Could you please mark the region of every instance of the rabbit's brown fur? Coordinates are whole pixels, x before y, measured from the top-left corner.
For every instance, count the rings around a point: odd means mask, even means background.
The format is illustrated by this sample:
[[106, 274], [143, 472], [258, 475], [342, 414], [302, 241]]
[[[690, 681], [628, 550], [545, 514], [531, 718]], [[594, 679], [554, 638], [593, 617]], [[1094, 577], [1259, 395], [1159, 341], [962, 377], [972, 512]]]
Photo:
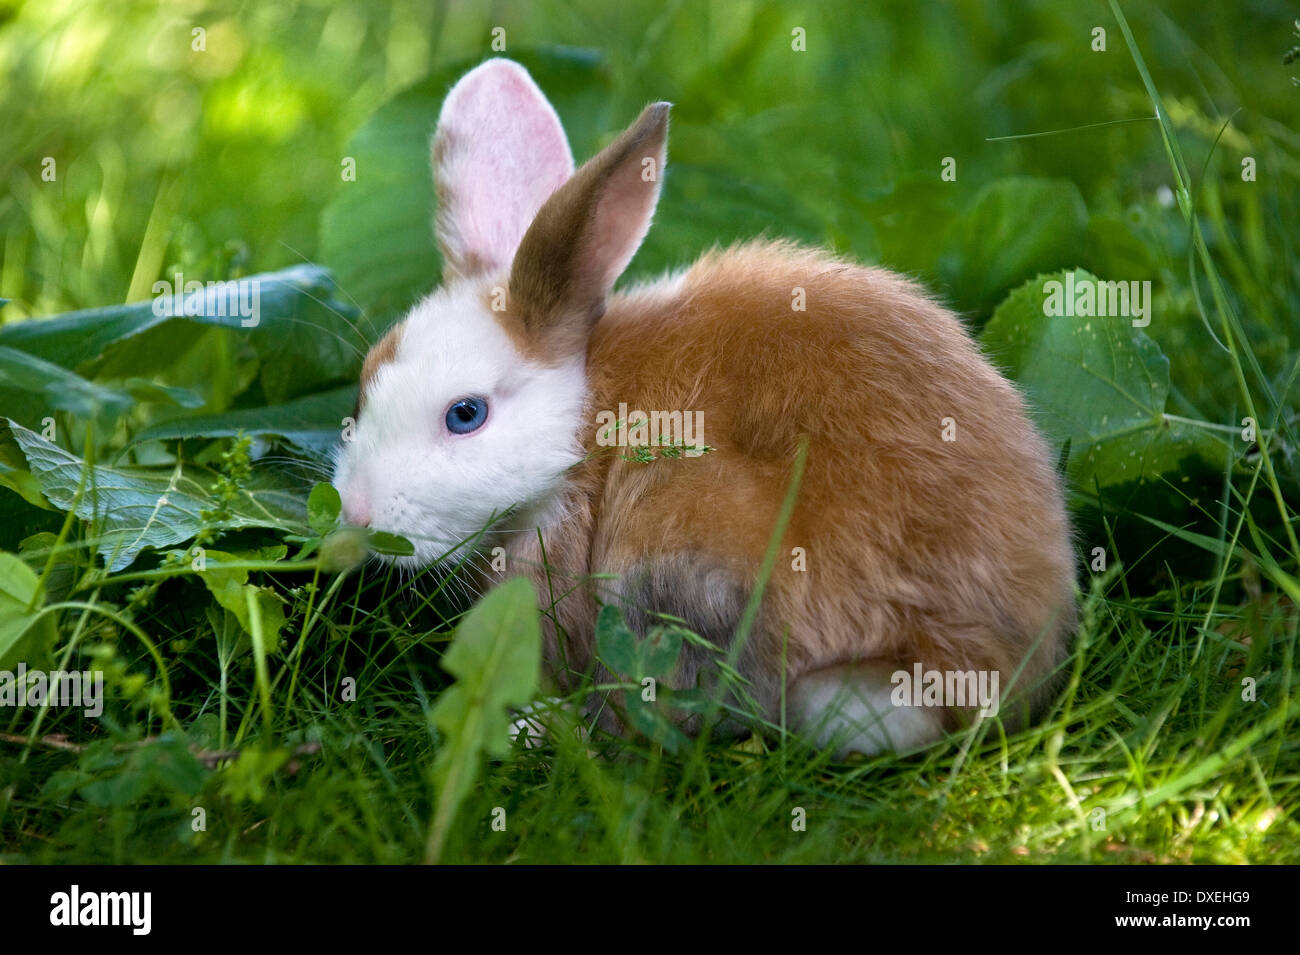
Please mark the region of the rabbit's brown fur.
[[[768, 720], [788, 701], [803, 727], [835, 708], [860, 729], [866, 716], [886, 723], [885, 737], [852, 733], [847, 744], [867, 751], [934, 740], [959, 714], [900, 703], [888, 693], [894, 671], [997, 672], [1002, 696], [1026, 704], [1004, 714], [1014, 724], [1049, 692], [1076, 618], [1070, 529], [1051, 452], [1031, 423], [1019, 392], [984, 358], [958, 319], [901, 276], [782, 242], [760, 241], [708, 253], [683, 275], [617, 295], [610, 290], [650, 226], [666, 158], [668, 103], [657, 104], [576, 173], [558, 118], [520, 66], [493, 59], [465, 76], [447, 97], [433, 151], [439, 183], [439, 241], [448, 264], [445, 287], [415, 307], [404, 332], [390, 333], [366, 361], [362, 387], [380, 406], [366, 409], [336, 476], [348, 518], [399, 532], [426, 530], [423, 554], [430, 560], [438, 533], [464, 533], [467, 515], [520, 506], [537, 525], [502, 534], [507, 574], [530, 573], [543, 608], [553, 608], [545, 657], [562, 684], [594, 667], [597, 601], [618, 599], [638, 632], [668, 613], [729, 651], [773, 534], [801, 444], [808, 448], [797, 500], [738, 668]], [[620, 408], [702, 415], [707, 454], [638, 463], [598, 443], [599, 416]], [[500, 410], [474, 435], [441, 429], [437, 418], [465, 393]], [[681, 688], [710, 683], [719, 671], [713, 654], [687, 643], [671, 681]], [[839, 687], [856, 696], [856, 710], [831, 699]]]
[[[873, 661], [901, 669], [999, 670], [1003, 684], [1044, 692], [1075, 619], [1069, 526], [1048, 449], [1030, 423], [1020, 394], [985, 361], [959, 321], [904, 278], [780, 242], [757, 242], [709, 254], [666, 289], [613, 297], [591, 336], [587, 359], [593, 416], [584, 437], [590, 456], [573, 477], [564, 522], [535, 538], [516, 538], [511, 567], [532, 567], [542, 602], [570, 590], [557, 604], [568, 666], [581, 672], [591, 660], [596, 604], [582, 581], [597, 573], [652, 580], [624, 590], [642, 619], [657, 611], [680, 615], [716, 642], [728, 643], [777, 520], [801, 435], [810, 441], [797, 501], [741, 667], [761, 703], [775, 707], [783, 668], [791, 685], [805, 673], [853, 661]], [[710, 452], [700, 457], [637, 463], [595, 446], [594, 411], [629, 407], [701, 411]], [[724, 600], [698, 608], [681, 598], [705, 578]], [[795, 287], [805, 289], [807, 312], [790, 308]], [[792, 548], [806, 551], [806, 571], [792, 569]], [[942, 440], [944, 418], [955, 420], [955, 441]], [[691, 683], [696, 667], [689, 659], [679, 682]]]

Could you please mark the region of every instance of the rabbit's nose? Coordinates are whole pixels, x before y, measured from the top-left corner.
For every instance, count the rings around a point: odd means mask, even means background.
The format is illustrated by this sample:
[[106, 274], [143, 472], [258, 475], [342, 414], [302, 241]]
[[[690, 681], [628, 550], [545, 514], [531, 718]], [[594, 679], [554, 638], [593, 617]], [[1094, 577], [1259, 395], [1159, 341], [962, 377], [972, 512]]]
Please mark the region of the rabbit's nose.
[[345, 522], [351, 525], [363, 527], [370, 527], [371, 513], [364, 496], [353, 487], [342, 495], [342, 509]]

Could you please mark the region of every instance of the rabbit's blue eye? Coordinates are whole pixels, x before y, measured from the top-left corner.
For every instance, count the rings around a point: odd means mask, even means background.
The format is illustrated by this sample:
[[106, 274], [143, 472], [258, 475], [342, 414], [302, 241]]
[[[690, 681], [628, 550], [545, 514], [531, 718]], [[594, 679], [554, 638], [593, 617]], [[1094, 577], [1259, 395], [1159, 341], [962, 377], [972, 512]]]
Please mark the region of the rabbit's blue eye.
[[470, 397], [459, 399], [450, 406], [446, 415], [446, 423], [448, 430], [455, 434], [465, 434], [473, 432], [482, 426], [487, 419], [488, 407], [486, 399]]

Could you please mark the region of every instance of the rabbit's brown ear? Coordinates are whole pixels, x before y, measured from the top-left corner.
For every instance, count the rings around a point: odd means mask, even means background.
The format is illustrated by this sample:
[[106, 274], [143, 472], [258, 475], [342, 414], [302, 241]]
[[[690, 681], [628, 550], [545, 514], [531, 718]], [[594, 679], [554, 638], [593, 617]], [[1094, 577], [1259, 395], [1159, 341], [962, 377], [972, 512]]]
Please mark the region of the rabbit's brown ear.
[[509, 267], [521, 239], [544, 201], [573, 174], [574, 162], [558, 115], [523, 67], [511, 60], [496, 58], [483, 63], [457, 81], [444, 102], [432, 144], [432, 160], [437, 198], [436, 234], [444, 262], [444, 280], [501, 272]]
[[584, 165], [546, 201], [518, 247], [510, 275], [510, 304], [531, 336], [551, 355], [571, 354], [584, 348], [590, 329], [604, 312], [607, 296], [648, 232], [660, 191], [665, 162], [670, 103], [652, 103], [622, 135]]

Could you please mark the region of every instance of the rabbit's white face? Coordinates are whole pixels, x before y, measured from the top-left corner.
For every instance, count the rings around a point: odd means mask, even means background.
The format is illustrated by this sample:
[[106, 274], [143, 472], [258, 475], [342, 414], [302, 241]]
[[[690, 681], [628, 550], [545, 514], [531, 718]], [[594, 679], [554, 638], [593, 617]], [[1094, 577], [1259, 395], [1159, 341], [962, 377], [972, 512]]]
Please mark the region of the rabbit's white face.
[[513, 510], [517, 516], [507, 527], [539, 527], [563, 516], [556, 508], [567, 471], [583, 458], [581, 420], [586, 400], [586, 346], [613, 285], [634, 254], [651, 222], [666, 157], [668, 103], [649, 105], [635, 124], [575, 174], [571, 152], [557, 114], [521, 65], [495, 58], [470, 71], [448, 92], [431, 149], [439, 205], [435, 229], [442, 254], [444, 286], [418, 304], [395, 334], [372, 350], [363, 371], [361, 411], [353, 435], [338, 451], [334, 481], [342, 499], [345, 520], [410, 538], [416, 553], [397, 562], [412, 568], [467, 557], [461, 545]]
[[425, 567], [444, 558], [453, 564], [467, 556], [458, 546], [513, 509], [518, 511], [522, 526], [536, 526], [553, 503], [566, 471], [583, 456], [578, 434], [586, 389], [583, 355], [555, 367], [532, 362], [522, 355], [485, 301], [491, 291], [480, 282], [460, 281], [425, 298], [408, 315], [392, 359], [377, 366], [367, 385], [354, 436], [339, 448], [334, 479], [347, 522], [401, 535], [413, 542], [415, 554], [396, 562], [411, 567]]

